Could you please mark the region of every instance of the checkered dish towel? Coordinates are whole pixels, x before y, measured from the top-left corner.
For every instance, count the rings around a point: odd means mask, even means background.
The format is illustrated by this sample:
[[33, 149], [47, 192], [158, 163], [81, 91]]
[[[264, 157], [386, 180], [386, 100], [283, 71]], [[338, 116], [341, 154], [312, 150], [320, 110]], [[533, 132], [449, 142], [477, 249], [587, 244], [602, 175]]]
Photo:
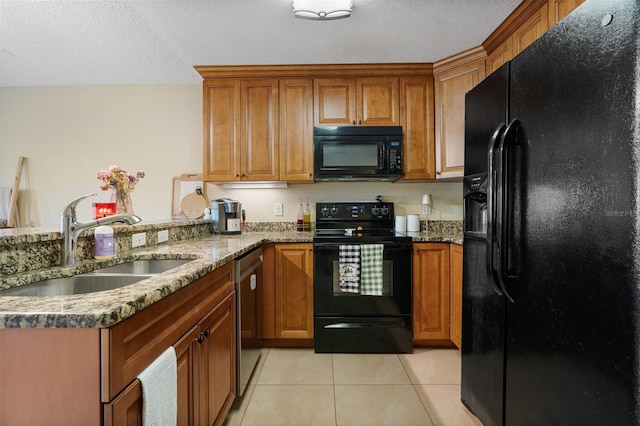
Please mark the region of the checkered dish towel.
[[342, 292], [359, 293], [360, 279], [360, 245], [339, 245], [339, 284]]
[[382, 296], [383, 278], [383, 244], [368, 244], [366, 245], [361, 245], [361, 265], [360, 288], [360, 293], [364, 295]]

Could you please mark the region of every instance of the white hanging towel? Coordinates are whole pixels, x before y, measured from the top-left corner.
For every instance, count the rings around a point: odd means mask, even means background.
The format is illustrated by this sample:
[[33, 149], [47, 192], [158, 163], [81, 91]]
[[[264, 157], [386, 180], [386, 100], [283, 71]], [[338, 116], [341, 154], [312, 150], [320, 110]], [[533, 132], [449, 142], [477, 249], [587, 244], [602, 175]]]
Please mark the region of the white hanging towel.
[[177, 362], [175, 349], [171, 346], [162, 354], [148, 367], [137, 377], [142, 382], [143, 405], [143, 426], [169, 426], [177, 424]]

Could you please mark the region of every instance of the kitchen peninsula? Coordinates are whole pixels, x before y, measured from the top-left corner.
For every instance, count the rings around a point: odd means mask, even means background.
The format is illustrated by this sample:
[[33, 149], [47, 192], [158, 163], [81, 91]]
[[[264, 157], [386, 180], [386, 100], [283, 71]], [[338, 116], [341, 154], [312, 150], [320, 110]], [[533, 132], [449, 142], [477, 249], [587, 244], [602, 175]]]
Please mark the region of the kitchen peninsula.
[[[178, 415], [213, 423], [222, 423], [235, 396], [235, 305], [232, 260], [262, 244], [311, 243], [312, 235], [281, 227], [229, 236], [209, 234], [209, 223], [202, 221], [183, 221], [115, 227], [119, 259], [97, 264], [91, 258], [91, 232], [81, 237], [79, 254], [82, 260], [73, 268], [56, 266], [55, 247], [60, 245], [60, 234], [53, 230], [0, 230], [0, 272], [0, 289], [49, 278], [68, 276], [136, 259], [193, 259], [190, 262], [161, 274], [118, 289], [79, 295], [44, 297], [0, 296], [0, 424], [13, 423], [18, 414], [33, 422], [63, 418], [66, 424], [123, 424], [129, 416], [139, 412], [141, 402], [140, 383], [136, 376], [169, 346], [174, 346], [178, 359]], [[461, 243], [461, 234], [429, 232], [414, 236], [414, 241]], [[127, 245], [133, 232], [146, 232], [149, 246], [133, 249]], [[169, 243], [156, 244], [158, 230], [169, 230]], [[216, 380], [215, 387], [207, 386], [206, 380]], [[39, 410], [27, 409], [35, 404]], [[265, 286], [273, 282], [265, 278]]]

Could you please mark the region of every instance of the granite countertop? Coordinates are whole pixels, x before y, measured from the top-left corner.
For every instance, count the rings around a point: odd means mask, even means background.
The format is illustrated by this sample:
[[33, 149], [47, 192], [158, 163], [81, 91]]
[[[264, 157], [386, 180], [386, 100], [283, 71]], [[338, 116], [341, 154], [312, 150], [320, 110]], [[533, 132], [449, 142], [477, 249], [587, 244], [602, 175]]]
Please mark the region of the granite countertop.
[[[266, 242], [281, 242], [285, 243], [312, 242], [313, 234], [309, 232], [246, 232], [240, 235], [212, 235], [132, 250], [118, 257], [118, 263], [138, 259], [194, 259], [192, 261], [159, 275], [151, 277], [121, 288], [100, 292], [63, 296], [0, 296], [0, 328], [104, 328], [112, 326], [178, 290], [237, 257]], [[415, 242], [446, 242], [462, 244], [462, 236], [443, 233], [421, 233], [410, 234]], [[77, 270], [59, 267], [39, 272], [48, 276], [39, 276], [38, 280], [72, 275]]]

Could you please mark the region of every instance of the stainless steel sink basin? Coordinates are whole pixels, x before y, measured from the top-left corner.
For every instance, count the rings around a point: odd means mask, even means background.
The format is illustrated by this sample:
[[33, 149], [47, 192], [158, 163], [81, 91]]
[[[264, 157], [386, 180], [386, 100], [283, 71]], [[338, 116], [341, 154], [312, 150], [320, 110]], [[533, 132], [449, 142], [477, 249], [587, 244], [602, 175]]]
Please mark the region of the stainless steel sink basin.
[[137, 260], [99, 269], [94, 271], [70, 277], [51, 279], [0, 291], [0, 296], [53, 296], [82, 294], [110, 290], [126, 286], [185, 264], [191, 261], [190, 259], [150, 259], [148, 260]]
[[90, 293], [114, 289], [126, 286], [140, 281], [153, 275], [149, 274], [145, 275], [141, 274], [135, 275], [110, 275], [88, 274], [83, 274], [74, 276], [52, 279], [29, 284], [0, 291], [0, 296], [52, 296], [69, 295]]
[[148, 260], [137, 260], [99, 269], [86, 274], [96, 275], [103, 274], [159, 274], [192, 261], [192, 259], [150, 259]]

